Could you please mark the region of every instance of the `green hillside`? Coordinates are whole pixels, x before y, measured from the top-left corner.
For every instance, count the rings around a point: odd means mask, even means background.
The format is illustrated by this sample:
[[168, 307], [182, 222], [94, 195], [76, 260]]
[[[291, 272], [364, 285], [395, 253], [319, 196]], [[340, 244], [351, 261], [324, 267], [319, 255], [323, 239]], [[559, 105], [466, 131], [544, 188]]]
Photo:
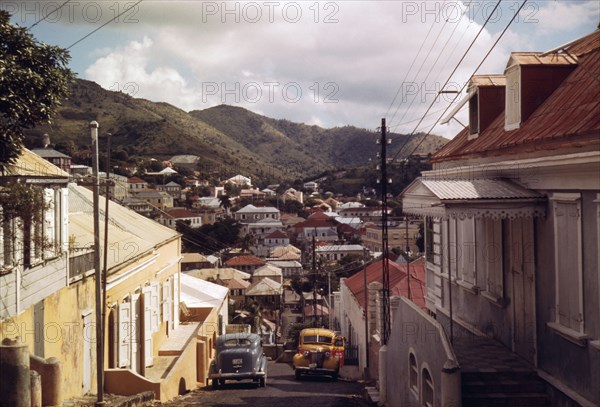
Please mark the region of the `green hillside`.
[[[130, 157], [164, 159], [179, 154], [193, 154], [202, 158], [202, 168], [219, 168], [223, 176], [230, 176], [239, 173], [269, 182], [279, 182], [286, 179], [304, 178], [341, 167], [350, 167], [367, 163], [380, 148], [375, 142], [378, 135], [370, 131], [349, 126], [329, 129], [265, 117], [242, 108], [223, 105], [199, 111], [186, 112], [166, 103], [158, 103], [132, 97], [124, 93], [105, 90], [95, 83], [79, 79], [73, 84], [71, 96], [64, 101], [52, 124], [41, 126], [27, 131], [26, 143], [28, 147], [39, 146], [44, 133], [49, 133], [52, 143], [72, 141], [79, 150], [89, 148], [89, 121], [96, 120], [100, 125], [100, 135], [112, 133], [113, 150], [125, 150]], [[420, 151], [431, 152], [442, 146], [448, 140], [435, 136], [429, 136]], [[406, 136], [391, 134], [395, 141], [390, 147], [391, 155], [401, 146]]]

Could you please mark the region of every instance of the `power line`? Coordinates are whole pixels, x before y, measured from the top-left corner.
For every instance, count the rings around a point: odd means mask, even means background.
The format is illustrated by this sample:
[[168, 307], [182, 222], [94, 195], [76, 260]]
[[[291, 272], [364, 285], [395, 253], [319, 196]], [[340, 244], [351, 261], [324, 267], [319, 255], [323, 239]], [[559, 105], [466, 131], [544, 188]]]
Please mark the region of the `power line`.
[[120, 13], [100, 26], [93, 30], [89, 33], [79, 39], [66, 48], [68, 50], [79, 43], [95, 33], [107, 25], [116, 20], [118, 20], [119, 17], [135, 7], [143, 1], [144, 0], [138, 0], [138, 1], [128, 8], [126, 8]]
[[[475, 69], [471, 75], [471, 78], [482, 65], [503, 36], [528, 0], [524, 0], [520, 7], [515, 13], [507, 25], [491, 47], [486, 54], [479, 64]], [[466, 86], [467, 84], [465, 83], [445, 110], [436, 121], [430, 129], [422, 138], [420, 142], [414, 148], [409, 155], [414, 153], [418, 147], [422, 144], [428, 135], [430, 135], [433, 128], [437, 125], [439, 121], [454, 102], [460, 95]]]
[[[454, 35], [461, 21], [465, 15], [471, 3], [467, 4], [467, 5], [465, 10], [449, 36], [448, 37], [437, 57], [430, 68], [422, 82], [426, 83], [433, 70], [437, 64], [439, 60], [443, 54], [448, 44]], [[409, 106], [405, 109], [400, 121], [402, 121], [408, 112], [411, 108], [419, 92], [414, 94]], [[450, 17], [447, 18], [435, 41], [436, 43]], [[390, 120], [391, 122], [402, 105], [403, 104], [399, 104], [394, 114], [394, 116]], [[461, 39], [466, 34], [466, 29], [462, 34]], [[423, 63], [419, 69], [419, 73], [423, 67], [425, 60]], [[432, 47], [426, 58], [428, 59], [430, 52], [434, 49]], [[437, 75], [434, 81], [434, 84], [437, 79]], [[459, 41], [461, 40], [457, 41], [457, 45], [461, 42]], [[418, 75], [418, 73], [415, 77], [415, 81]]]
[[66, 1], [61, 4], [61, 5], [50, 12], [37, 21], [29, 27], [28, 26], [28, 30], [30, 30], [41, 22], [45, 20], [52, 14], [58, 11], [68, 3], [72, 0], [66, 0]]
[[[441, 89], [445, 87], [459, 67], [467, 55], [493, 15], [494, 15], [502, 0], [498, 0], [494, 8], [487, 18], [485, 22], [475, 37], [471, 42], [469, 46], [460, 59], [453, 70], [448, 77]], [[425, 118], [435, 103], [437, 98], [435, 98], [430, 105], [424, 114], [419, 122], [415, 127], [410, 136], [414, 135], [417, 129], [421, 123]], [[408, 137], [396, 154], [393, 157], [391, 161], [393, 162], [412, 138]], [[420, 145], [424, 141], [424, 137], [419, 144]], [[515, 15], [515, 17], [518, 13], [518, 10]], [[510, 21], [507, 27], [510, 25]]]

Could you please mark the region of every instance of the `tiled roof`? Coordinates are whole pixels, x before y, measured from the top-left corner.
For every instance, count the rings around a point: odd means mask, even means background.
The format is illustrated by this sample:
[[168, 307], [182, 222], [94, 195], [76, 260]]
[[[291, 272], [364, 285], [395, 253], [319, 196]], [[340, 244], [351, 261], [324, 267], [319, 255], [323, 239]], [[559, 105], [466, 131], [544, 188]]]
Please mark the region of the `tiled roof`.
[[197, 218], [201, 217], [201, 215], [197, 213], [189, 211], [189, 210], [181, 208], [177, 208], [179, 209], [173, 209], [165, 211], [167, 216], [175, 219], [190, 218]]
[[135, 177], [128, 178], [127, 182], [130, 183], [142, 183], [146, 184], [147, 182], [140, 178], [133, 176]]
[[[425, 307], [425, 270], [423, 262], [415, 262], [410, 264], [410, 273], [411, 298], [413, 302], [422, 308]], [[407, 297], [408, 290], [407, 285], [407, 264], [400, 265], [390, 260], [389, 265], [390, 289], [393, 295], [402, 295]], [[362, 271], [344, 280], [344, 284], [348, 287], [355, 297], [361, 307], [364, 307], [364, 276]], [[367, 267], [367, 285], [374, 281], [383, 283], [383, 260], [380, 260]]]
[[[465, 128], [451, 141], [435, 153], [431, 158], [431, 162], [440, 162], [448, 160], [507, 155], [540, 151], [550, 151], [562, 148], [570, 148], [579, 151], [597, 150], [600, 146], [600, 86], [598, 78], [600, 69], [600, 29], [567, 48], [570, 54], [577, 55], [578, 65], [574, 70], [558, 87], [531, 115], [519, 128], [511, 131], [504, 131], [505, 116], [503, 111], [476, 139], [469, 140], [469, 129]], [[552, 53], [548, 57], [563, 55]]]
[[241, 256], [234, 257], [226, 261], [225, 265], [229, 267], [253, 265], [261, 266], [266, 264], [265, 261], [253, 255], [239, 255]]
[[265, 236], [264, 238], [279, 239], [284, 239], [289, 237], [286, 234], [279, 230], [277, 230]]

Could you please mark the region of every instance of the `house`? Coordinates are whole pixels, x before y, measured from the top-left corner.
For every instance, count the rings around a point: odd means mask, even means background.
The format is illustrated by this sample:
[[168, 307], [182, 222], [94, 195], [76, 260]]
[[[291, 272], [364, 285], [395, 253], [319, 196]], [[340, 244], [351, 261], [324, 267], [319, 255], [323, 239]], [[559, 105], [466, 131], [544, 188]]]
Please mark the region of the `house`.
[[342, 205], [337, 211], [341, 217], [348, 218], [356, 218], [362, 220], [363, 222], [372, 221], [376, 221], [381, 219], [381, 207], [377, 206], [376, 207], [356, 206], [350, 204], [357, 204], [355, 203], [348, 203]]
[[[392, 221], [388, 222], [388, 246], [390, 250], [396, 248], [405, 251], [408, 244], [409, 251], [414, 253], [419, 252], [417, 241], [420, 238], [419, 225], [421, 221], [409, 221]], [[365, 224], [365, 233], [362, 239], [364, 245], [370, 250], [374, 252], [382, 252], [382, 223], [369, 223]]]
[[304, 202], [303, 197], [303, 193], [302, 191], [298, 191], [293, 188], [288, 188], [281, 196], [282, 201], [285, 202], [288, 200], [293, 200], [302, 203]]
[[257, 189], [253, 189], [249, 188], [251, 189], [241, 189], [239, 195], [240, 198], [243, 198], [253, 200], [251, 201], [257, 200], [261, 200], [265, 199], [266, 195], [266, 193], [261, 191]]
[[365, 256], [366, 252], [366, 248], [361, 245], [354, 244], [352, 245], [328, 245], [318, 246], [315, 250], [317, 256], [321, 259], [328, 262], [341, 260], [344, 257], [348, 255], [354, 255]]
[[308, 217], [305, 221], [297, 223], [293, 226], [298, 239], [306, 242], [311, 240], [314, 237], [320, 241], [334, 241], [338, 240], [337, 224], [335, 220], [320, 212], [316, 212]]
[[275, 281], [267, 277], [264, 277], [250, 285], [246, 290], [246, 297], [257, 302], [262, 306], [274, 310], [280, 307], [283, 290], [282, 284]]
[[301, 263], [296, 260], [277, 260], [267, 259], [267, 264], [269, 264], [277, 267], [282, 270], [283, 277], [287, 278], [291, 277], [295, 275], [303, 275], [303, 268]]
[[251, 274], [238, 270], [234, 268], [225, 267], [223, 268], [208, 268], [188, 270], [185, 273], [194, 277], [213, 282], [227, 284], [228, 281], [232, 279], [247, 280], [251, 279]]
[[190, 270], [200, 269], [213, 267], [213, 265], [206, 256], [199, 253], [182, 253], [181, 267], [181, 271], [184, 272]]
[[197, 169], [199, 165], [201, 160], [199, 156], [193, 155], [175, 155], [169, 159], [173, 166], [179, 168], [184, 168], [193, 171]]
[[247, 273], [252, 274], [257, 269], [265, 265], [266, 263], [265, 261], [253, 255], [238, 255], [240, 256], [233, 257], [226, 261], [224, 265], [227, 267], [238, 269]]
[[237, 186], [246, 187], [252, 187], [251, 178], [240, 175], [237, 175], [225, 180], [225, 183], [229, 183]]
[[176, 229], [177, 223], [182, 222], [193, 228], [197, 228], [202, 226], [202, 215], [188, 210], [184, 208], [174, 208], [172, 209], [167, 209], [161, 212], [158, 218], [158, 222], [164, 225], [173, 229]]
[[[425, 217], [425, 236], [427, 287], [426, 303], [428, 311], [435, 319], [405, 303], [400, 303], [397, 321], [413, 321], [414, 329], [430, 329], [438, 339], [426, 344], [416, 336], [408, 340], [399, 327], [393, 328], [387, 348], [389, 360], [394, 360], [395, 367], [388, 365], [387, 386], [395, 386], [386, 396], [391, 405], [405, 405], [425, 396], [437, 404], [461, 401], [447, 398], [449, 394], [440, 381], [451, 370], [450, 376], [460, 375], [462, 401], [478, 399], [484, 403], [498, 402], [484, 391], [477, 395], [474, 373], [479, 368], [477, 380], [495, 380], [503, 374], [526, 386], [528, 395], [548, 404], [566, 406], [600, 405], [600, 362], [599, 273], [600, 229], [600, 84], [596, 74], [600, 68], [600, 29], [589, 35], [546, 53], [511, 53], [503, 77], [479, 75], [471, 78], [466, 98], [461, 103], [469, 108], [469, 126], [431, 157], [433, 169], [424, 173], [403, 191], [401, 198], [405, 212]], [[507, 393], [506, 404], [514, 404], [522, 396], [514, 386]], [[409, 369], [415, 369], [417, 376], [425, 375], [428, 383], [407, 379]]]
[[127, 179], [127, 182], [129, 189], [130, 192], [133, 193], [143, 190], [147, 189], [148, 187], [148, 183], [144, 180], [138, 177], [134, 176]]
[[67, 173], [70, 173], [71, 167], [71, 157], [54, 149], [49, 147], [43, 148], [37, 148], [30, 150], [35, 154], [43, 158]]
[[275, 247], [270, 250], [268, 259], [269, 261], [274, 260], [282, 261], [291, 260], [301, 260], [301, 250], [290, 244], [285, 246], [279, 246]]
[[153, 206], [148, 202], [144, 199], [129, 196], [122, 199], [119, 203], [126, 207], [127, 207], [134, 211], [143, 215], [148, 216], [155, 210]]
[[[185, 381], [187, 390], [195, 389], [198, 367], [195, 357], [190, 359], [190, 354], [196, 354], [195, 338], [199, 335], [200, 323], [181, 324], [179, 316], [180, 272], [180, 234], [113, 202], [109, 202], [108, 245], [110, 251], [107, 257], [105, 341], [105, 392], [114, 394], [129, 395], [149, 390], [154, 391], [157, 398], [165, 401], [181, 393], [180, 383]], [[82, 187], [69, 184], [69, 241], [73, 249], [89, 247], [93, 242], [93, 201], [92, 192]], [[64, 303], [60, 307], [61, 318], [71, 313], [79, 313], [84, 331], [94, 324], [90, 306], [83, 308]], [[72, 290], [67, 298], [77, 304], [90, 295], [80, 290]], [[89, 341], [84, 341], [84, 355], [92, 350]], [[86, 360], [84, 356], [82, 371], [87, 372]], [[105, 201], [101, 196], [99, 206], [104, 209]]]
[[255, 270], [251, 278], [251, 282], [254, 283], [265, 277], [267, 277], [281, 284], [283, 283], [283, 276], [282, 269], [272, 264], [267, 264]]
[[289, 245], [290, 241], [288, 236], [280, 230], [277, 230], [273, 232], [264, 236], [263, 239], [263, 244], [270, 248], [280, 246], [285, 246]]
[[242, 223], [255, 223], [258, 221], [266, 219], [280, 221], [280, 212], [277, 208], [271, 207], [257, 207], [253, 205], [249, 204], [234, 213], [234, 218]]
[[164, 185], [157, 185], [156, 188], [159, 191], [165, 192], [167, 193], [175, 199], [180, 200], [178, 199], [182, 199], [182, 189], [181, 185], [173, 181], [170, 182]]
[[316, 182], [312, 181], [311, 181], [303, 184], [303, 188], [306, 190], [317, 191], [318, 188], [318, 184]]
[[245, 302], [246, 298], [246, 290], [251, 284], [249, 281], [237, 278], [232, 278], [226, 282], [226, 286], [229, 290], [229, 296], [232, 301], [239, 303]]
[[153, 189], [146, 189], [135, 192], [135, 197], [146, 200], [155, 210], [164, 210], [169, 208], [173, 208], [173, 199], [170, 195], [165, 192], [158, 191]]
[[[17, 345], [26, 347], [30, 355], [40, 361], [55, 356], [62, 364], [62, 377], [52, 377], [61, 392], [51, 402], [59, 404], [66, 398], [82, 395], [82, 386], [85, 382], [80, 358], [84, 350], [80, 309], [77, 305], [93, 307], [93, 300], [86, 298], [67, 298], [70, 292], [93, 290], [93, 279], [71, 281], [69, 273], [70, 252], [68, 216], [69, 208], [69, 194], [67, 186], [69, 174], [27, 149], [23, 149], [20, 155], [13, 164], [7, 164], [0, 177], [0, 300], [0, 341], [18, 339]], [[68, 348], [62, 348], [66, 342], [64, 333], [70, 325], [74, 337], [68, 344]], [[54, 330], [54, 341], [47, 341], [45, 334], [47, 326]], [[61, 316], [61, 305], [72, 307]], [[9, 366], [3, 365], [3, 375], [8, 373]], [[72, 265], [71, 270], [76, 273], [78, 269]], [[22, 196], [27, 196], [27, 200], [22, 202]], [[45, 374], [44, 379], [51, 380]]]
[[[348, 278], [341, 279], [339, 293], [333, 293], [337, 298], [335, 304], [336, 318], [339, 323], [342, 334], [347, 338], [349, 346], [358, 346], [359, 370], [369, 369], [370, 377], [377, 377], [378, 373], [377, 352], [380, 348], [382, 328], [381, 330], [380, 294], [383, 282], [383, 260], [381, 259], [365, 267], [364, 271], [359, 272]], [[390, 297], [396, 297], [403, 296], [408, 298], [419, 307], [425, 308], [425, 271], [423, 261], [417, 261], [410, 264], [399, 265], [389, 261], [389, 275]], [[365, 315], [368, 315], [367, 322], [365, 327]]]

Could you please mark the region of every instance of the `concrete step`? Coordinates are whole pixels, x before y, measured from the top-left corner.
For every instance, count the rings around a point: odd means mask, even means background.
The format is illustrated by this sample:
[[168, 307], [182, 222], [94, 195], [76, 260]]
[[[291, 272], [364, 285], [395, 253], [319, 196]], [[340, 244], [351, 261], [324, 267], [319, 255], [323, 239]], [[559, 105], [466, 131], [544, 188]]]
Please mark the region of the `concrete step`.
[[463, 407], [494, 407], [517, 406], [549, 406], [549, 401], [546, 395], [541, 393], [525, 393], [515, 394], [493, 393], [488, 393], [486, 394], [463, 394], [462, 400], [463, 402]]
[[462, 389], [463, 394], [499, 393], [517, 394], [520, 393], [545, 393], [545, 384], [540, 380], [527, 379], [525, 380], [499, 380], [495, 381], [485, 380], [463, 382]]

